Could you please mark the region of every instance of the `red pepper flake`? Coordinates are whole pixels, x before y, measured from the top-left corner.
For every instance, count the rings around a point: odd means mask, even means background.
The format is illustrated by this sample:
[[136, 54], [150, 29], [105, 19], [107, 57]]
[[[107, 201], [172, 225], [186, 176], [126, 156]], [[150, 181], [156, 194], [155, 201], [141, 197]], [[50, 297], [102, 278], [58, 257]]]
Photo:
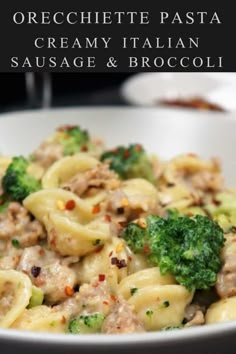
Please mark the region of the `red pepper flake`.
[[110, 251], [109, 255], [107, 256], [111, 257], [113, 253], [113, 251]]
[[64, 315], [63, 315], [61, 319], [61, 323], [64, 324], [66, 323], [66, 319]]
[[118, 154], [119, 150], [120, 149], [116, 148], [112, 150], [111, 149], [111, 153], [116, 154]]
[[73, 129], [77, 128], [77, 125], [64, 125], [59, 127], [58, 126], [57, 131], [58, 131], [60, 132], [73, 130]]
[[203, 202], [202, 198], [200, 198], [196, 197], [192, 192], [190, 195], [193, 199], [193, 205], [196, 206], [204, 206], [204, 202]]
[[217, 206], [218, 206], [222, 203], [220, 201], [214, 198], [213, 197], [212, 202], [213, 204]]
[[116, 257], [112, 257], [111, 259], [111, 263], [112, 265], [116, 265], [118, 261], [118, 258]]
[[100, 205], [98, 204], [94, 206], [92, 210], [92, 213], [95, 214], [99, 213], [101, 210]]
[[103, 282], [105, 279], [105, 274], [99, 274], [99, 276], [98, 277], [100, 282]]
[[175, 183], [169, 183], [171, 182], [167, 183], [167, 187], [169, 187], [170, 188], [175, 186]]
[[121, 259], [120, 261], [117, 257], [112, 257], [111, 259], [111, 263], [112, 265], [116, 265], [118, 269], [120, 269], [126, 267], [127, 267], [127, 265], [125, 259]]
[[45, 250], [42, 248], [41, 248], [38, 253], [39, 253], [40, 256], [43, 256], [45, 254]]
[[53, 238], [50, 242], [50, 244], [52, 247], [56, 247], [56, 240]]
[[126, 221], [121, 221], [123, 222], [118, 222], [119, 228], [119, 230], [123, 230], [123, 228], [125, 228], [128, 224], [128, 222]]
[[88, 147], [85, 145], [84, 144], [81, 148], [82, 153], [83, 152], [87, 152], [88, 151]]
[[74, 289], [70, 286], [66, 286], [65, 289], [65, 294], [68, 296], [73, 296], [74, 292]]
[[151, 250], [150, 251], [150, 246], [147, 244], [145, 244], [144, 247], [144, 252], [147, 254], [149, 254]]
[[202, 199], [200, 198], [194, 202], [193, 205], [196, 206], [203, 207], [204, 205], [204, 203]]
[[118, 265], [117, 265], [119, 269], [126, 267], [127, 267], [127, 263], [126, 263], [125, 259], [121, 259], [123, 260], [120, 260]]
[[118, 214], [121, 215], [119, 214], [124, 214], [124, 207], [118, 207], [116, 211], [117, 211], [117, 215]]
[[125, 159], [129, 158], [130, 154], [130, 151], [128, 149], [124, 151], [123, 156]]
[[143, 148], [141, 144], [136, 144], [135, 149], [136, 152], [139, 152], [143, 150]]
[[32, 276], [35, 278], [37, 278], [39, 275], [41, 271], [41, 267], [36, 266], [32, 266], [31, 271]]
[[49, 233], [50, 239], [49, 237], [50, 241], [50, 245], [53, 247], [56, 247], [56, 242], [57, 234], [55, 229], [53, 228], [52, 228]]
[[109, 302], [107, 301], [103, 301], [104, 306], [105, 305], [109, 305]]
[[110, 222], [111, 222], [111, 216], [107, 214], [104, 216], [105, 220], [105, 221]]
[[[232, 226], [231, 228], [231, 232], [236, 233], [236, 226]], [[236, 240], [235, 241], [236, 243]], [[233, 242], [234, 242], [234, 241], [233, 240]]]
[[115, 295], [110, 295], [110, 299], [115, 302], [116, 302], [117, 299], [116, 299]]
[[99, 286], [99, 284], [100, 283], [96, 282], [91, 285], [95, 288]]
[[75, 208], [76, 204], [74, 200], [70, 200], [66, 202], [65, 207], [66, 210], [73, 210]]
[[98, 247], [95, 251], [95, 253], [100, 253], [102, 250], [104, 246], [105, 245], [102, 245]]
[[132, 262], [130, 261], [132, 261], [132, 257], [130, 256], [128, 256], [128, 261]]

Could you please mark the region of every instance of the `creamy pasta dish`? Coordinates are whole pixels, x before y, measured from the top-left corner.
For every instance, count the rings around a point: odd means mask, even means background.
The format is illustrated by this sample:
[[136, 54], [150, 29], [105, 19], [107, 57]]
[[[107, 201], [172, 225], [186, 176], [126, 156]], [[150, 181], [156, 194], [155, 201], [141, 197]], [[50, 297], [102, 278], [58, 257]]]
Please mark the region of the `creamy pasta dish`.
[[197, 326], [236, 319], [236, 190], [225, 187], [218, 159], [205, 160], [190, 152], [165, 162], [145, 151], [144, 147], [137, 143], [107, 149], [102, 140], [91, 136], [79, 126], [61, 126], [46, 139], [28, 156], [0, 157], [0, 328], [63, 333], [70, 333], [74, 335], [96, 333], [115, 334], [154, 331], [180, 330], [193, 326]]

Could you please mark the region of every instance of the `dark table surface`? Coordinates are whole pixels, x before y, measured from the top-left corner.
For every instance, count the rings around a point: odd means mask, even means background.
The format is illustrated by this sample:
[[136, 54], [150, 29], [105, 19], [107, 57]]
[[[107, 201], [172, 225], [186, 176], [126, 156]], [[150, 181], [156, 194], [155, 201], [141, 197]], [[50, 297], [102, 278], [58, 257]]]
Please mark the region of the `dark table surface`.
[[[93, 105], [127, 105], [127, 102], [121, 97], [120, 88], [122, 84], [131, 74], [120, 73], [114, 74], [84, 74], [65, 74], [49, 74], [51, 87], [52, 98], [50, 106], [53, 107], [57, 107]], [[0, 101], [0, 113], [26, 109], [40, 108], [42, 103], [41, 96], [42, 87], [40, 74], [36, 73], [35, 76], [35, 83], [38, 91], [36, 98], [33, 103], [30, 99], [30, 94], [26, 88], [25, 73], [15, 74], [6, 74], [0, 73], [1, 90]]]

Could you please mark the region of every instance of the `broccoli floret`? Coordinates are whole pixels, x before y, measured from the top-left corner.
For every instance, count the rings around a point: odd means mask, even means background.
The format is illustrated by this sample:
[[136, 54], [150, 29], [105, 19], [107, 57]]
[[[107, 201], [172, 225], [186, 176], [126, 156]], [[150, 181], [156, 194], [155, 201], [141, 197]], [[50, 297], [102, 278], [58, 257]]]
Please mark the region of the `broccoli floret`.
[[139, 144], [132, 144], [127, 147], [120, 146], [115, 149], [104, 152], [101, 156], [101, 161], [108, 161], [111, 169], [115, 171], [120, 177], [121, 179], [134, 178], [139, 177], [144, 178], [153, 183], [155, 179], [151, 162], [142, 146]]
[[206, 205], [205, 209], [211, 214], [214, 220], [218, 222], [225, 232], [231, 232], [232, 226], [233, 228], [236, 224], [236, 196], [235, 192], [231, 191], [227, 192], [227, 191], [219, 193], [218, 193], [215, 198], [215, 203], [213, 203]]
[[214, 221], [205, 216], [197, 215], [193, 217], [185, 216], [179, 216], [177, 212], [170, 212], [167, 218], [162, 218], [158, 216], [148, 216], [146, 220], [147, 225], [145, 229], [141, 228], [138, 224], [131, 223], [123, 230], [121, 235], [126, 241], [129, 246], [136, 252], [148, 253], [147, 257], [152, 265], [158, 265], [162, 274], [171, 273], [179, 283], [183, 285], [189, 290], [200, 289], [207, 289], [215, 284], [217, 272], [219, 271], [221, 265], [220, 256], [220, 251], [224, 244], [224, 238], [223, 231], [219, 225]]
[[100, 331], [104, 320], [106, 318], [100, 313], [93, 313], [95, 314], [87, 315], [82, 315], [73, 319], [69, 322], [68, 329], [69, 333], [76, 334], [96, 333]]
[[37, 306], [42, 305], [44, 297], [44, 295], [43, 291], [39, 288], [33, 285], [32, 288], [32, 295], [30, 299], [29, 303], [27, 307], [28, 308], [36, 307]]
[[134, 253], [140, 253], [144, 250], [144, 246], [146, 241], [146, 229], [141, 228], [138, 224], [134, 223], [130, 223], [122, 232], [122, 237], [125, 238], [125, 239], [127, 243], [131, 248]]
[[5, 194], [11, 199], [17, 201], [21, 201], [27, 197], [30, 194], [40, 189], [42, 184], [32, 176], [27, 173], [27, 168], [29, 164], [28, 160], [22, 156], [17, 156], [19, 157], [14, 157], [11, 163], [8, 167], [2, 179], [2, 187]]
[[90, 138], [88, 133], [86, 130], [82, 130], [79, 126], [66, 126], [58, 128], [59, 135], [58, 133], [57, 136], [58, 142], [62, 144], [63, 148], [64, 155], [71, 155], [80, 152], [81, 150], [85, 151], [90, 150], [91, 146], [90, 147], [91, 143]]

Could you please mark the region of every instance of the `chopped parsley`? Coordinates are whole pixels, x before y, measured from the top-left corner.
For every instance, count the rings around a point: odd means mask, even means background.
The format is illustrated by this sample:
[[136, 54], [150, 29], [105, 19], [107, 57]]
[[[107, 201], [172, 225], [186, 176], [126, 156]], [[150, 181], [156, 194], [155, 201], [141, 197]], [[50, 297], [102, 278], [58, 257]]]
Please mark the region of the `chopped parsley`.
[[151, 310], [147, 310], [146, 313], [147, 316], [150, 317], [153, 315], [153, 311]]
[[133, 296], [138, 290], [138, 288], [131, 288], [130, 291], [131, 296]]
[[19, 240], [15, 239], [12, 239], [11, 242], [13, 247], [18, 248], [16, 249], [20, 248], [20, 244]]

